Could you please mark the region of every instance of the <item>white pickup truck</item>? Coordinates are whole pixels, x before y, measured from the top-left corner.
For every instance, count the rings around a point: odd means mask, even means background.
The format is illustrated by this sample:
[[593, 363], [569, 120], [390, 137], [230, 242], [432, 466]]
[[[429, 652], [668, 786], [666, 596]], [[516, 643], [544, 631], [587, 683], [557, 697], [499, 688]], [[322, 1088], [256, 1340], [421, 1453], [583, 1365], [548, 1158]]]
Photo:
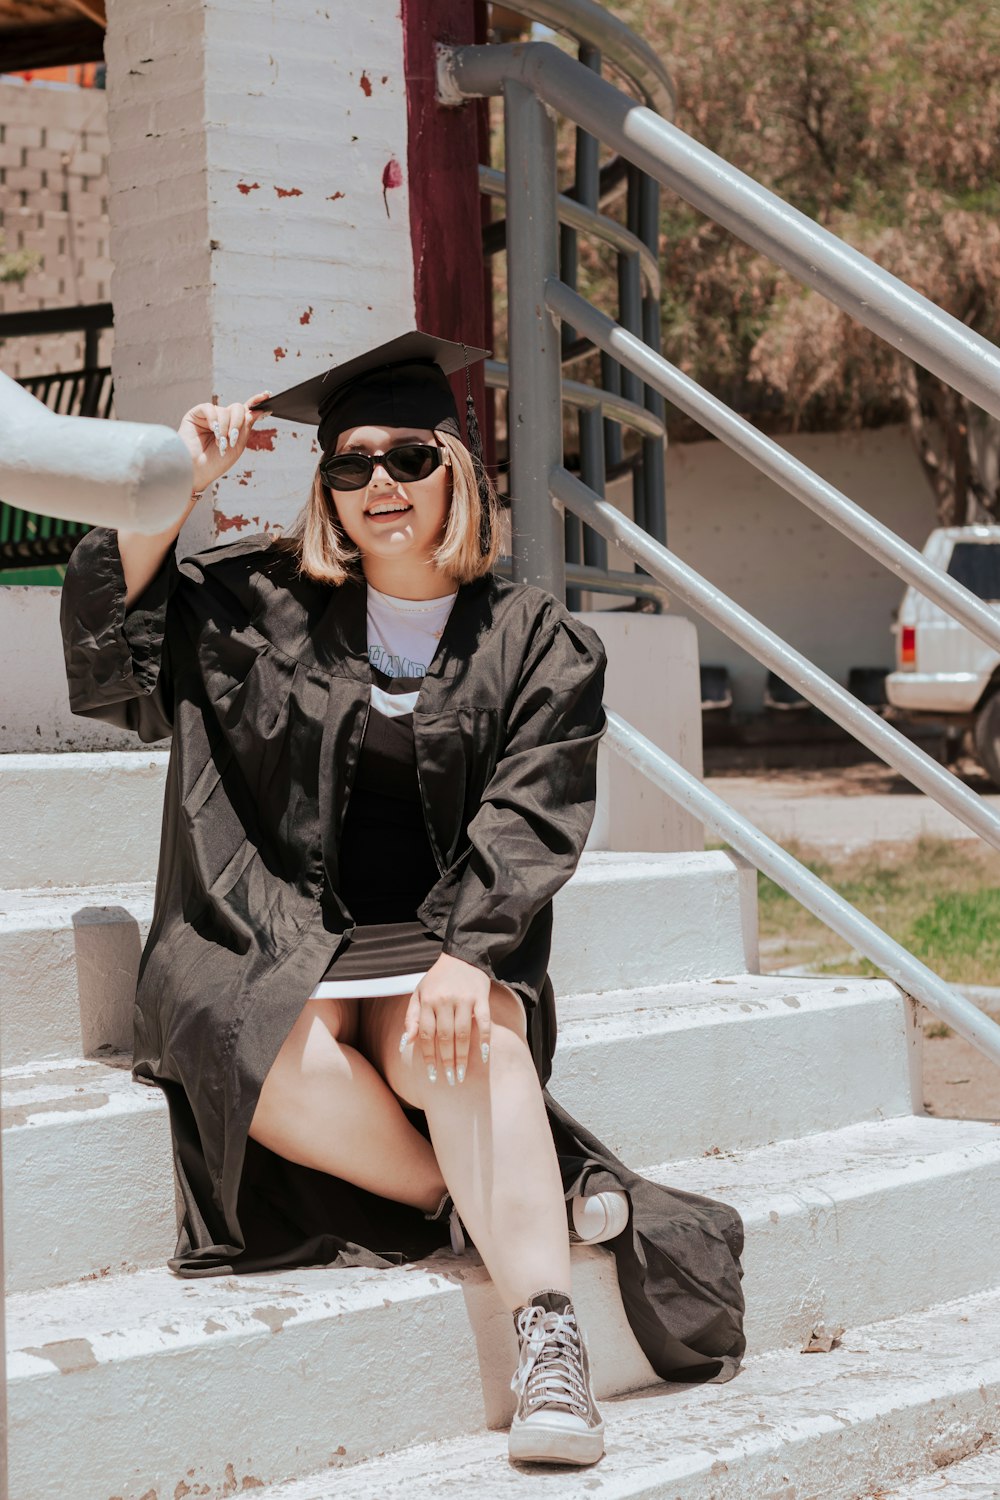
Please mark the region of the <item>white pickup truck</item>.
[[[906, 589], [892, 630], [896, 638], [897, 669], [886, 678], [887, 701], [909, 718], [937, 722], [955, 731], [970, 730], [975, 753], [992, 780], [1000, 787], [1000, 655], [911, 586]], [[934, 529], [923, 548], [924, 556], [1000, 613], [1000, 525], [977, 525]]]

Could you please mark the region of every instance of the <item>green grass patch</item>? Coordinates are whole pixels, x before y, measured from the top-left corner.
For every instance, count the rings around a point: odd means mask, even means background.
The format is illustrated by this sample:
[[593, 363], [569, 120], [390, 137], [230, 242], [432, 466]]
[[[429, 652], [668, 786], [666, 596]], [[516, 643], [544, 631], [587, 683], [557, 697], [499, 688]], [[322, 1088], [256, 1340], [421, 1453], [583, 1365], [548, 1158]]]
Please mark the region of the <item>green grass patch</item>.
[[[905, 847], [887, 846], [867, 853], [839, 859], [805, 859], [797, 849], [789, 850], [839, 894], [948, 981], [973, 985], [1000, 985], [1000, 853], [963, 842], [923, 839]], [[820, 972], [875, 976], [881, 971], [767, 877], [759, 874], [758, 885], [762, 967], [765, 971], [808, 964]]]

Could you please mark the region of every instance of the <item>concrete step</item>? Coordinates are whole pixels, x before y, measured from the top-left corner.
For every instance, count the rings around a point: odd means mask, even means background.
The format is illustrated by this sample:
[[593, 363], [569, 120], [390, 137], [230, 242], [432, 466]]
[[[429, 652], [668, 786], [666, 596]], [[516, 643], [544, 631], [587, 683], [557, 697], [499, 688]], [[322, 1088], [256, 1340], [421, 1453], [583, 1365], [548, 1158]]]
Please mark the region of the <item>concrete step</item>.
[[[721, 851], [683, 855], [594, 853], [584, 856], [575, 875], [556, 900], [556, 923], [550, 970], [558, 996], [741, 974], [756, 966], [756, 897], [753, 873]], [[102, 1046], [118, 1050], [131, 1046], [132, 1010], [139, 957], [152, 914], [152, 883], [119, 883], [0, 891], [0, 966], [5, 1066], [95, 1052]], [[0, 787], [6, 760], [17, 758], [0, 756]]]
[[[869, 1492], [868, 1500], [997, 1500], [1000, 1495], [1000, 1446], [989, 1444], [971, 1457], [953, 1460], [944, 1447], [935, 1453], [936, 1468], [933, 1474], [890, 1491], [881, 1488], [876, 1492]], [[960, 1453], [964, 1446], [960, 1441], [956, 1451]]]
[[[421, 1263], [388, 1271], [317, 1269], [265, 1276], [179, 1281], [160, 1268], [10, 1297], [7, 1310], [12, 1492], [22, 1500], [56, 1500], [72, 1472], [78, 1496], [139, 1500], [148, 1493], [233, 1494], [232, 1474], [265, 1484], [345, 1458], [351, 1463], [431, 1438], [443, 1439], [506, 1423], [513, 1401], [507, 1384], [517, 1358], [512, 1323], [477, 1257], [441, 1252]], [[723, 1187], [746, 1219], [748, 1324], [755, 1352], [789, 1344], [798, 1350], [820, 1319], [849, 1328], [849, 1348], [865, 1347], [853, 1331], [874, 1313], [930, 1305], [941, 1292], [976, 1293], [997, 1280], [992, 1208], [1000, 1188], [1000, 1130], [979, 1123], [912, 1119], [865, 1126], [726, 1159], [713, 1157], [663, 1168], [655, 1176], [709, 1193]], [[654, 1377], [623, 1316], [612, 1257], [596, 1246], [574, 1251], [574, 1294], [592, 1351], [596, 1390], [601, 1397], [643, 1389]], [[807, 1386], [817, 1365], [838, 1369], [833, 1356], [793, 1360]], [[961, 1329], [963, 1357], [978, 1326]], [[80, 1432], [101, 1434], [81, 1449]], [[827, 1389], [819, 1404], [841, 1401]]]
[[[592, 1491], [613, 1500], [876, 1500], [921, 1500], [930, 1496], [997, 1500], [997, 1468], [989, 1473], [991, 1455], [939, 1469], [982, 1445], [995, 1430], [1000, 1388], [1000, 1292], [951, 1302], [923, 1314], [855, 1328], [831, 1354], [805, 1358], [793, 1350], [753, 1358], [731, 1384], [688, 1388], [660, 1385], [638, 1394], [601, 1403], [606, 1426], [606, 1456], [593, 1468], [582, 1470], [509, 1464], [506, 1433], [485, 1431], [457, 1439], [442, 1438], [354, 1465], [349, 1452], [336, 1454], [333, 1468], [286, 1484], [258, 1489], [254, 1469], [237, 1459], [232, 1474], [261, 1500], [430, 1500], [513, 1500], [543, 1494], [550, 1500], [576, 1500]], [[963, 1468], [973, 1488], [961, 1488]]]
[[933, 1474], [906, 1486], [906, 1490], [881, 1490], [868, 1492], [868, 1500], [935, 1500], [992, 1500], [1000, 1496], [1000, 1446], [991, 1443], [970, 1458], [961, 1458], [956, 1463], [950, 1459], [947, 1450], [933, 1456], [938, 1466]]
[[160, 1090], [132, 1082], [129, 1056], [110, 1054], [105, 1062], [72, 1060], [6, 1072], [3, 1078], [4, 1242], [7, 1292], [23, 1291], [160, 1264], [174, 1251], [177, 1215], [166, 1103]]
[[126, 751], [0, 754], [0, 822], [6, 833], [0, 853], [0, 890], [24, 887], [70, 887], [82, 883], [104, 884], [150, 880], [155, 876], [160, 834], [164, 783], [169, 755], [168, 750], [130, 750]]
[[[742, 1149], [911, 1112], [911, 1008], [894, 986], [881, 981], [801, 980], [745, 975], [719, 981], [574, 996], [564, 1000], [550, 1092], [620, 1157], [636, 1168], [723, 1150]], [[108, 1062], [62, 1060], [7, 1070], [2, 1079], [8, 1285], [24, 1291], [118, 1268], [162, 1263], [174, 1243], [174, 1198], [165, 1102], [159, 1092], [132, 1082], [119, 1055], [107, 1053]], [[856, 1058], [858, 1036], [866, 1038], [864, 1052]]]

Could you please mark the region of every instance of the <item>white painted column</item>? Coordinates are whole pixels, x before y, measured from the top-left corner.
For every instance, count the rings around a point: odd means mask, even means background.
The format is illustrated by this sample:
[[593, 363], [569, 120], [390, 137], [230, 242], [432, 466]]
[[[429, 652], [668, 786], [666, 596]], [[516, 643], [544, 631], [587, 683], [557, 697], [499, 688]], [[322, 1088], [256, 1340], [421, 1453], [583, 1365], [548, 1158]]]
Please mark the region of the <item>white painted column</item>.
[[[108, 0], [108, 75], [116, 406], [122, 419], [175, 423], [198, 400], [241, 400], [261, 389], [279, 390], [414, 324], [414, 285], [406, 178], [407, 128], [402, 25], [396, 0], [374, 0], [350, 10], [305, 0]], [[190, 519], [181, 538], [182, 552], [291, 521], [305, 500], [312, 470], [314, 430], [277, 423], [257, 429], [254, 448], [221, 482]]]

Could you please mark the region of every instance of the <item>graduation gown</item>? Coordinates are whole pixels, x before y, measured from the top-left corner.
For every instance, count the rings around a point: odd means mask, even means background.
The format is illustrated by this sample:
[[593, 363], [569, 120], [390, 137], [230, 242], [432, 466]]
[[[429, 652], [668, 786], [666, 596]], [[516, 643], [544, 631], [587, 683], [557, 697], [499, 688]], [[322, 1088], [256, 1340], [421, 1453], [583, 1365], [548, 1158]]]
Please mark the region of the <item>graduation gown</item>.
[[[370, 707], [364, 580], [333, 587], [300, 576], [294, 558], [257, 535], [177, 561], [175, 548], [128, 612], [116, 532], [98, 527], [82, 537], [67, 566], [60, 616], [73, 712], [133, 730], [143, 742], [170, 741], [154, 912], [140, 963], [135, 1012], [134, 1078], [165, 1091], [183, 1212], [172, 1270], [185, 1277], [305, 1265], [386, 1266], [418, 1258], [447, 1243], [447, 1226], [332, 1176], [286, 1162], [247, 1137], [263, 1080], [306, 1000], [354, 923], [339, 895], [338, 844]], [[620, 1188], [630, 1196], [630, 1225], [612, 1242], [626, 1315], [653, 1368], [665, 1379], [727, 1379], [743, 1353], [740, 1216], [728, 1206], [652, 1183], [632, 1173], [545, 1091], [556, 1043], [556, 1011], [547, 973], [554, 894], [574, 872], [593, 818], [598, 743], [606, 725], [602, 704], [604, 653], [598, 637], [548, 593], [490, 576], [461, 587], [412, 714], [420, 791], [428, 835], [440, 875], [417, 914], [449, 952], [511, 987], [525, 1003], [530, 1047], [542, 1087], [567, 1195]], [[412, 1123], [428, 1135], [424, 1113], [410, 1109]]]

